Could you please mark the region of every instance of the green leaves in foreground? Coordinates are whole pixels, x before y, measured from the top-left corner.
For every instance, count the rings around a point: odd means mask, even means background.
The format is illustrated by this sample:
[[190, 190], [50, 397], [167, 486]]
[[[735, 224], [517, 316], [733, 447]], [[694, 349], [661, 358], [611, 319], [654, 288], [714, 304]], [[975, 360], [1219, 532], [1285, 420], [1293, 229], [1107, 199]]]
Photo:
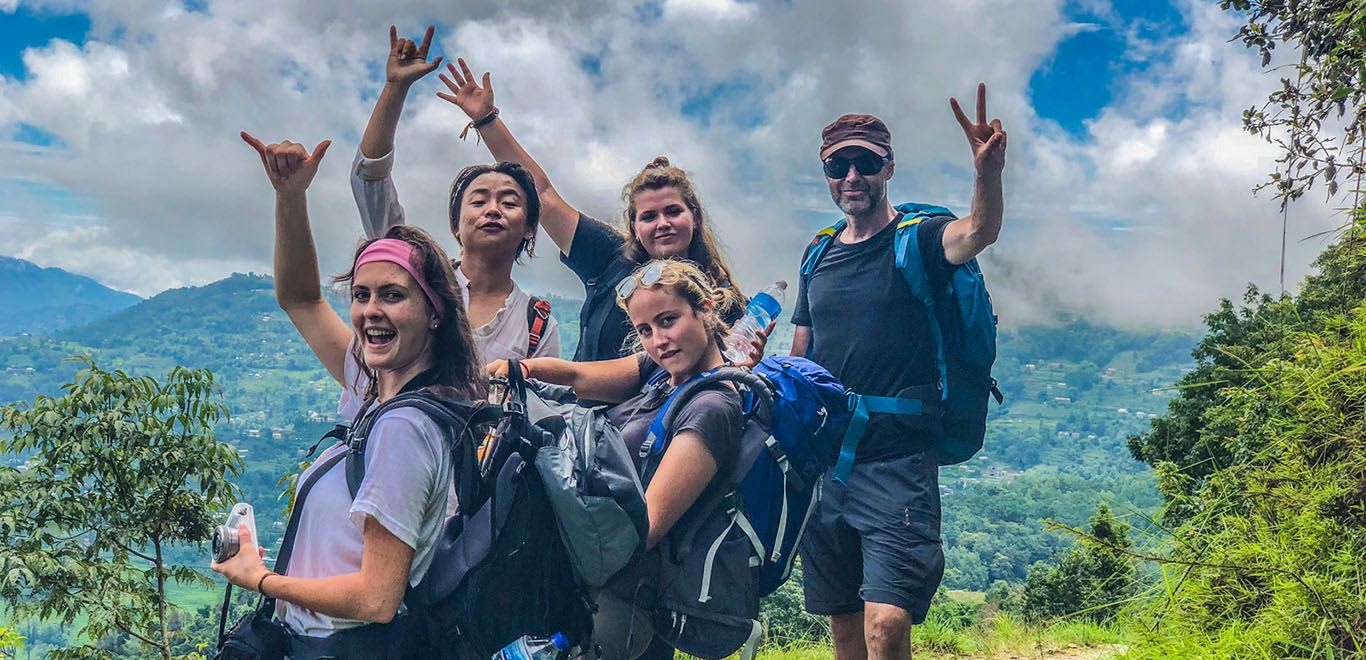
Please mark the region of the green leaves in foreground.
[[[0, 451], [26, 462], [19, 468], [0, 468], [0, 599], [18, 615], [74, 621], [81, 616], [89, 618], [80, 635], [93, 641], [115, 633], [126, 635], [162, 657], [170, 659], [166, 583], [207, 581], [190, 567], [169, 565], [165, 553], [172, 544], [205, 542], [218, 514], [235, 500], [235, 489], [226, 479], [242, 469], [235, 448], [215, 441], [213, 426], [227, 417], [211, 372], [174, 367], [162, 382], [117, 371], [106, 372], [84, 357], [85, 366], [57, 398], [39, 397], [31, 403], [0, 408]], [[65, 651], [73, 657], [100, 654], [94, 648]]]
[[1317, 331], [1295, 332], [1289, 356], [1266, 361], [1244, 385], [1223, 389], [1220, 402], [1205, 411], [1205, 418], [1216, 427], [1233, 464], [1211, 473], [1190, 496], [1180, 500], [1189, 513], [1173, 535], [1174, 548], [1164, 570], [1163, 599], [1154, 607], [1147, 625], [1152, 645], [1160, 656], [1191, 640], [1225, 640], [1229, 655], [1264, 657], [1353, 657], [1366, 651], [1366, 462], [1366, 307], [1364, 303], [1345, 316], [1324, 318]]

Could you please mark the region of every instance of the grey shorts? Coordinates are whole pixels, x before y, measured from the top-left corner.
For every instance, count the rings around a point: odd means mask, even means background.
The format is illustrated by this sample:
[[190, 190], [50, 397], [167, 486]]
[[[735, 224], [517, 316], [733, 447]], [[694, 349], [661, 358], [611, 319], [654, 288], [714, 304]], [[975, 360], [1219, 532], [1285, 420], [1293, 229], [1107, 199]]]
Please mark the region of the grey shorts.
[[821, 499], [806, 531], [801, 548], [805, 609], [816, 615], [837, 615], [861, 612], [865, 602], [888, 604], [907, 610], [915, 624], [922, 623], [944, 572], [944, 555], [940, 532], [940, 506], [937, 463], [922, 452], [886, 460], [855, 463], [847, 488], [832, 480], [828, 472], [823, 479]]

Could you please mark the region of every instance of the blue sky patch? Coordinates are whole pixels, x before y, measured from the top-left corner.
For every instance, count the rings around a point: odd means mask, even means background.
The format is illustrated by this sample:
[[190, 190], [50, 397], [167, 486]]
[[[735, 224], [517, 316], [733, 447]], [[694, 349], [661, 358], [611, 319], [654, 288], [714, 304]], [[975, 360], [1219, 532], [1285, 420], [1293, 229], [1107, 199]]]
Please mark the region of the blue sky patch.
[[1067, 19], [1083, 27], [1059, 44], [1052, 57], [1035, 72], [1030, 81], [1029, 92], [1034, 109], [1041, 117], [1055, 121], [1068, 132], [1079, 136], [1085, 134], [1084, 122], [1095, 117], [1114, 100], [1120, 82], [1125, 78], [1143, 72], [1152, 62], [1142, 44], [1179, 35], [1186, 30], [1183, 16], [1170, 0], [1112, 0], [1106, 10], [1096, 10], [1093, 3], [1072, 3], [1067, 12]]
[[18, 142], [31, 145], [38, 147], [62, 147], [62, 143], [49, 133], [29, 124], [21, 123], [16, 134], [13, 135], [13, 139]]
[[6, 45], [0, 51], [0, 75], [21, 80], [26, 78], [21, 55], [26, 48], [45, 46], [54, 39], [62, 39], [81, 45], [90, 29], [90, 20], [83, 14], [57, 15], [45, 12], [35, 12], [28, 9], [22, 3], [14, 13], [0, 13], [0, 42]]

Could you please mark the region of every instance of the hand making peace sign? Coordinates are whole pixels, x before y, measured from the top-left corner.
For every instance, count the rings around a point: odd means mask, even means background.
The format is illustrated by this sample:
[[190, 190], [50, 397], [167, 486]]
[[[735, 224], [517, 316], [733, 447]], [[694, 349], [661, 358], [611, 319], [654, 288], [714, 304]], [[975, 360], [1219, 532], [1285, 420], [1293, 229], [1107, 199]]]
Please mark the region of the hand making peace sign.
[[386, 66], [386, 79], [390, 83], [408, 86], [438, 68], [443, 58], [439, 56], [430, 62], [426, 61], [434, 33], [434, 26], [428, 26], [420, 45], [409, 39], [398, 39], [396, 26], [390, 25], [390, 51]]
[[955, 98], [950, 98], [950, 105], [969, 142], [973, 152], [975, 168], [978, 174], [1000, 176], [1005, 164], [1007, 136], [999, 119], [993, 119], [987, 123], [986, 104], [986, 83], [979, 83], [977, 93], [976, 122], [970, 121], [963, 111]]

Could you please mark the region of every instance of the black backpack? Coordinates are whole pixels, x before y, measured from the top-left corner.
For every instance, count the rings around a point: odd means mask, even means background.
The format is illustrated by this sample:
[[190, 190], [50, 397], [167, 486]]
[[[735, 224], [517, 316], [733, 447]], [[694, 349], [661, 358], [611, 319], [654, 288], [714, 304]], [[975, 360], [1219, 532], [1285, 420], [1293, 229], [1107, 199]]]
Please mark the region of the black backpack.
[[[364, 476], [365, 440], [374, 422], [385, 411], [404, 406], [418, 408], [446, 431], [454, 456], [459, 507], [441, 529], [427, 575], [404, 596], [408, 612], [402, 619], [405, 657], [484, 660], [522, 635], [545, 637], [561, 632], [574, 644], [587, 640], [591, 631], [591, 604], [577, 582], [550, 503], [534, 465], [536, 453], [551, 440], [549, 434], [528, 422], [523, 410], [513, 404], [505, 407], [440, 399], [424, 389], [395, 396], [364, 417], [350, 433], [346, 464], [348, 485], [354, 498]], [[483, 430], [493, 427], [480, 460]]]
[[[726, 481], [727, 488], [707, 488], [656, 547], [642, 554], [606, 586], [622, 600], [651, 613], [655, 635], [677, 650], [699, 658], [726, 658], [740, 650], [742, 659], [753, 658], [764, 631], [760, 619], [760, 555], [758, 538], [745, 513], [744, 502], [739, 493], [738, 464], [717, 477]], [[686, 399], [702, 388], [684, 386], [675, 391], [682, 399], [672, 399], [666, 392], [667, 372], [660, 370], [645, 386], [655, 392], [660, 405], [643, 412], [655, 418], [666, 402], [674, 402], [676, 411], [686, 405]], [[643, 482], [649, 483], [669, 443], [660, 441], [661, 452], [643, 445], [638, 467]], [[746, 372], [741, 383], [766, 390], [767, 386]]]

